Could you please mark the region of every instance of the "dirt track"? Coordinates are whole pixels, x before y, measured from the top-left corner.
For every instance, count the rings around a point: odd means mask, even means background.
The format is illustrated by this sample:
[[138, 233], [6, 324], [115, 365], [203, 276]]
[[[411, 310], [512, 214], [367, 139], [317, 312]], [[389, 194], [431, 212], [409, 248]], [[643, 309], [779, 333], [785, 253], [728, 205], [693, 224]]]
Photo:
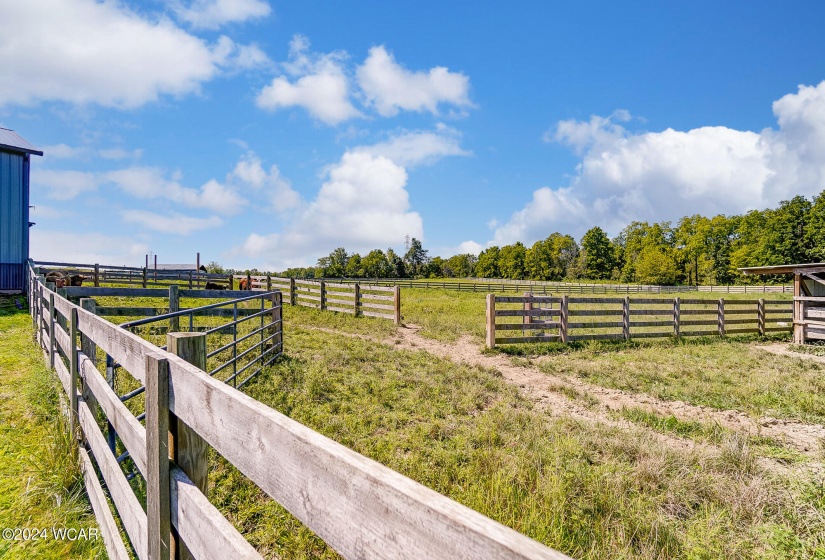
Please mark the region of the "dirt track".
[[[721, 410], [679, 401], [667, 401], [642, 393], [635, 393], [593, 385], [574, 378], [549, 374], [535, 368], [514, 365], [508, 356], [497, 354], [483, 354], [478, 344], [470, 337], [464, 337], [454, 344], [429, 339], [418, 334], [420, 327], [409, 324], [398, 328], [394, 336], [380, 341], [366, 335], [347, 333], [319, 327], [309, 327], [314, 329], [355, 338], [379, 342], [397, 348], [421, 351], [456, 362], [496, 370], [509, 382], [517, 386], [525, 396], [553, 416], [568, 416], [576, 419], [598, 421], [609, 425], [632, 426], [629, 421], [619, 419], [610, 412], [627, 407], [635, 407], [666, 416], [671, 415], [684, 421], [715, 422], [725, 428], [741, 433], [767, 436], [778, 440], [819, 462], [825, 434], [825, 426], [767, 417], [755, 418], [737, 410]], [[757, 347], [769, 352], [825, 362], [825, 358], [789, 352], [782, 344]], [[662, 439], [672, 445], [684, 448], [698, 445], [682, 438], [662, 435]], [[562, 392], [565, 387], [587, 396], [590, 403], [570, 398]]]

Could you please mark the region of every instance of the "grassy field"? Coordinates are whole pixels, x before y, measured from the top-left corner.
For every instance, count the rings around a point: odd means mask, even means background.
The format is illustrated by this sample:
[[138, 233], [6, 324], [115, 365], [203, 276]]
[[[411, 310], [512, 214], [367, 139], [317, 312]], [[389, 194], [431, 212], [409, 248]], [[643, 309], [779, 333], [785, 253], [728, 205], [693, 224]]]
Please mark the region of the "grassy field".
[[[0, 297], [0, 428], [0, 525], [4, 528], [47, 528], [47, 538], [34, 541], [17, 541], [0, 539], [0, 558], [106, 558], [103, 540], [56, 540], [51, 532], [52, 528], [96, 528], [97, 524], [87, 502], [75, 451], [68, 435], [68, 429], [59, 411], [58, 393], [61, 389], [56, 377], [44, 364], [41, 352], [32, 341], [31, 321], [22, 298]], [[16, 308], [15, 301], [22, 301], [23, 310]]]
[[[288, 356], [250, 386], [247, 392], [253, 397], [344, 444], [535, 539], [578, 558], [817, 558], [825, 554], [825, 488], [822, 478], [803, 470], [790, 474], [764, 469], [759, 458], [772, 454], [740, 434], [628, 410], [621, 413], [637, 425], [627, 428], [550, 417], [525, 399], [494, 370], [461, 365], [429, 355], [306, 327], [323, 319], [306, 310], [287, 308]], [[261, 551], [286, 558], [336, 558], [335, 554], [216, 454], [210, 474], [210, 497]], [[658, 434], [670, 434], [704, 442], [699, 446], [663, 445]]]
[[[601, 420], [574, 419], [534, 404], [494, 368], [460, 364], [433, 355], [424, 350], [395, 347], [396, 329], [392, 322], [286, 305], [285, 314], [285, 356], [243, 389], [247, 394], [335, 440], [537, 540], [577, 558], [682, 559], [721, 558], [825, 558], [825, 480], [821, 457], [801, 453], [778, 440], [738, 432], [709, 421], [689, 421], [636, 406], [601, 414]], [[756, 417], [768, 415], [820, 424], [825, 420], [825, 389], [821, 365], [754, 349], [754, 338], [712, 338], [640, 342], [525, 345], [477, 353], [526, 368], [599, 386], [703, 405], [720, 410], [735, 409]], [[326, 545], [216, 453], [210, 451], [209, 498], [267, 558], [338, 558]], [[401, 290], [403, 322], [420, 326], [419, 335], [441, 344], [452, 344], [469, 335], [479, 350], [484, 341], [484, 294], [418, 288]], [[558, 391], [573, 403], [598, 412], [600, 402], [585, 389], [559, 385]], [[98, 305], [164, 306], [165, 300], [119, 300], [99, 298]], [[693, 293], [690, 297], [718, 299], [719, 294]], [[725, 299], [754, 299], [754, 295], [731, 295]], [[191, 300], [181, 306], [202, 306], [203, 300]], [[130, 389], [126, 374], [118, 392]], [[140, 410], [140, 398], [128, 404]]]

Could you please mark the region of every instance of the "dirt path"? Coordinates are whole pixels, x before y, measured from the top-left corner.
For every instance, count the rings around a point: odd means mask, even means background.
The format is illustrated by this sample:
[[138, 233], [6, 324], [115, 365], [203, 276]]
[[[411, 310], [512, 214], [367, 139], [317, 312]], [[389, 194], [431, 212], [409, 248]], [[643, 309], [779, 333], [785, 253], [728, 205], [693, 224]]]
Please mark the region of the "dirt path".
[[[825, 426], [765, 417], [757, 419], [737, 410], [724, 410], [678, 401], [665, 401], [652, 396], [593, 385], [574, 378], [552, 375], [534, 368], [513, 365], [509, 357], [499, 354], [485, 355], [471, 337], [464, 337], [454, 344], [446, 343], [424, 337], [419, 334], [420, 326], [409, 324], [398, 328], [395, 335], [382, 341], [368, 335], [342, 332], [334, 329], [304, 326], [314, 330], [382, 343], [397, 348], [423, 351], [455, 362], [497, 370], [509, 382], [519, 387], [525, 396], [554, 416], [566, 416], [581, 420], [596, 421], [610, 425], [625, 427], [638, 426], [629, 421], [619, 419], [609, 413], [627, 407], [636, 407], [665, 416], [671, 415], [683, 421], [716, 422], [721, 426], [737, 432], [774, 438], [819, 461], [822, 443], [825, 439]], [[680, 437], [658, 434], [663, 442], [675, 447], [690, 448], [701, 444]], [[825, 358], [783, 351], [782, 345], [758, 346], [766, 351], [821, 360]]]
[[758, 349], [774, 354], [784, 356], [799, 358], [805, 360], [820, 362], [821, 363], [825, 363], [825, 356], [819, 356], [802, 352], [796, 352], [789, 350], [787, 344], [779, 343], [774, 343], [774, 344], [754, 346]]
[[[626, 407], [637, 407], [662, 415], [672, 415], [678, 419], [703, 422], [714, 421], [723, 427], [748, 434], [759, 434], [777, 439], [810, 456], [817, 456], [825, 436], [824, 426], [766, 417], [755, 419], [744, 413], [734, 410], [721, 410], [679, 401], [666, 401], [647, 395], [628, 392], [589, 384], [574, 378], [550, 375], [533, 368], [512, 365], [508, 357], [501, 355], [484, 355], [471, 337], [462, 338], [455, 344], [449, 344], [426, 338], [418, 334], [420, 327], [412, 324], [398, 328], [396, 336], [388, 342], [398, 347], [423, 350], [440, 357], [459, 362], [498, 370], [504, 378], [520, 387], [533, 400], [560, 414], [614, 423], [616, 421], [606, 413]], [[558, 389], [567, 387], [598, 401], [598, 407], [586, 407], [564, 396]]]

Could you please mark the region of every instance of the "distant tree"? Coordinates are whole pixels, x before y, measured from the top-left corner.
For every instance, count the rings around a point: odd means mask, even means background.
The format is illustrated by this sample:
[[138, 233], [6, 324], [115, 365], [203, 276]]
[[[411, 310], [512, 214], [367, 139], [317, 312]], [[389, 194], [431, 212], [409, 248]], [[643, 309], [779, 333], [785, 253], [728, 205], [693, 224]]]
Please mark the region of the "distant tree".
[[359, 278], [364, 276], [364, 273], [362, 264], [362, 260], [359, 254], [355, 253], [349, 257], [345, 271], [345, 276], [352, 278]]
[[457, 277], [461, 278], [473, 275], [475, 265], [478, 259], [475, 255], [469, 254], [461, 254], [450, 257], [446, 262], [446, 267], [449, 272], [449, 276]]
[[496, 246], [492, 246], [480, 253], [475, 269], [475, 276], [483, 278], [499, 278], [500, 276], [499, 260], [500, 254], [500, 248]]
[[525, 262], [527, 277], [538, 280], [550, 280], [557, 281], [567, 277], [571, 266], [579, 256], [579, 247], [571, 236], [555, 232], [544, 240], [538, 241], [527, 251]]
[[651, 244], [644, 247], [641, 251], [636, 263], [636, 269], [637, 281], [643, 284], [662, 285], [672, 285], [676, 282], [678, 271], [675, 261], [669, 251], [655, 244]]
[[224, 274], [226, 273], [223, 267], [217, 261], [213, 261], [206, 264], [207, 273], [214, 274]]
[[361, 266], [363, 270], [363, 276], [371, 278], [386, 278], [393, 275], [393, 269], [384, 253], [380, 250], [376, 249], [367, 254], [361, 261]]
[[392, 248], [388, 248], [386, 252], [386, 258], [389, 264], [390, 272], [390, 277], [399, 278], [404, 278], [408, 275], [404, 261]]
[[516, 242], [515, 244], [502, 247], [499, 256], [499, 273], [503, 278], [514, 279], [524, 279], [526, 275], [525, 261], [527, 252], [525, 246], [520, 242]]
[[412, 238], [409, 248], [404, 256], [404, 262], [407, 268], [407, 272], [414, 276], [418, 276], [422, 274], [423, 270], [423, 266], [429, 262], [428, 251], [423, 248], [421, 241], [415, 238]]
[[582, 263], [582, 271], [585, 277], [589, 279], [610, 279], [615, 263], [615, 252], [610, 240], [602, 229], [597, 226], [587, 231], [581, 241], [581, 251], [580, 256]]
[[325, 276], [334, 278], [339, 277], [343, 277], [346, 273], [349, 257], [344, 247], [338, 247], [328, 255], [328, 264], [325, 269]]

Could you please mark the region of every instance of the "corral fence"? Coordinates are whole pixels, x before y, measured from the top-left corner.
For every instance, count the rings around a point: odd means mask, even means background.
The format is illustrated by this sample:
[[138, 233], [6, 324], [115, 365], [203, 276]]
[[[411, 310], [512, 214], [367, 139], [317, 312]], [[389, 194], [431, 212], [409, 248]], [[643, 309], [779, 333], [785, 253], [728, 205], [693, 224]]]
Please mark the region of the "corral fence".
[[661, 337], [704, 336], [755, 333], [762, 335], [777, 332], [790, 332], [792, 328], [792, 300], [720, 300], [676, 298], [595, 298], [563, 296], [543, 296], [529, 293], [521, 296], [487, 295], [486, 320], [486, 346], [492, 348], [499, 344], [513, 344], [543, 342], [567, 342], [593, 340], [625, 340]]
[[[175, 271], [133, 267], [36, 261], [36, 273], [46, 274], [52, 270], [61, 270], [71, 274], [79, 274], [92, 281], [94, 287], [100, 287], [101, 283], [121, 284], [138, 286], [144, 290], [156, 286], [181, 287], [201, 291], [209, 283], [218, 284], [226, 287], [226, 291], [214, 290], [218, 295], [189, 296], [185, 290], [181, 290], [181, 297], [229, 297], [228, 293], [239, 291], [241, 281], [245, 281], [249, 290], [270, 292], [279, 289], [285, 294], [284, 303], [369, 317], [393, 320], [397, 325], [401, 325], [401, 300], [399, 287], [360, 282], [332, 282], [325, 280], [308, 280], [279, 277], [268, 274], [258, 275], [207, 274], [200, 271], [186, 270]], [[131, 292], [136, 297], [142, 297], [140, 292]], [[147, 309], [145, 315], [150, 315], [152, 311]]]
[[401, 305], [400, 288], [396, 286], [384, 286], [354, 282], [350, 283], [334, 282], [323, 280], [304, 280], [264, 275], [260, 276], [248, 276], [252, 290], [266, 290], [279, 289], [286, 295], [285, 300], [292, 304], [352, 314], [356, 316], [366, 316], [393, 320], [397, 326], [401, 324]]
[[186, 286], [190, 289], [206, 287], [207, 281], [223, 285], [232, 290], [235, 286], [239, 277], [228, 274], [218, 274], [206, 273], [199, 270], [175, 270], [94, 264], [63, 263], [59, 262], [38, 261], [34, 264], [45, 274], [52, 270], [61, 270], [69, 273], [82, 275], [86, 281], [91, 281], [93, 286], [98, 287], [103, 283], [140, 286], [140, 287], [180, 285]]
[[[165, 560], [176, 556], [203, 559], [257, 559], [261, 556], [206, 498], [206, 452], [210, 446], [345, 558], [564, 559], [564, 556], [337, 443], [253, 399], [206, 372], [205, 333], [167, 333], [168, 352], [129, 331], [111, 323], [58, 294], [29, 268], [28, 288], [30, 307], [38, 342], [42, 346], [65, 391], [71, 432], [77, 439], [86, 488], [108, 552], [112, 559]], [[107, 383], [95, 360], [99, 348], [144, 388], [145, 422], [141, 422]], [[145, 485], [146, 506], [142, 505], [105, 437], [101, 424], [109, 423], [116, 431], [118, 448], [127, 451]], [[181, 319], [167, 316], [162, 321]]]
[[[459, 291], [488, 293], [493, 291], [502, 292], [518, 292], [530, 291], [536, 294], [549, 295], [556, 293], [579, 294], [618, 294], [663, 293], [715, 292], [724, 293], [793, 293], [793, 287], [780, 285], [764, 285], [672, 286], [625, 284], [601, 284], [497, 279], [470, 278], [453, 281], [402, 279], [369, 279], [370, 284], [386, 286], [397, 286], [409, 288], [433, 288]], [[333, 280], [342, 283], [352, 283], [360, 280], [343, 278]]]

